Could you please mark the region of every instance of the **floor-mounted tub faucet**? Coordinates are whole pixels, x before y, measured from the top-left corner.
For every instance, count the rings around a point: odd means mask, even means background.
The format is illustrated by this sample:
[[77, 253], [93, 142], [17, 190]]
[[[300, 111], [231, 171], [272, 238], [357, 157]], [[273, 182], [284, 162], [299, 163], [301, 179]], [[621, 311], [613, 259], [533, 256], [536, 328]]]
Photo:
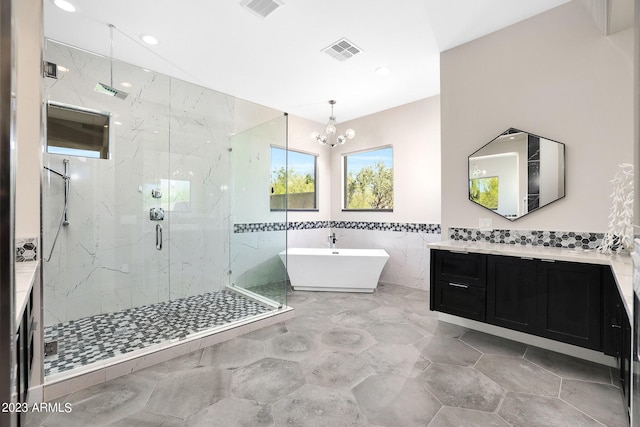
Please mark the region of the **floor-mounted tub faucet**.
[[328, 239], [331, 248], [335, 248], [336, 246], [336, 241], [337, 241], [335, 233], [332, 233], [329, 237], [328, 235]]

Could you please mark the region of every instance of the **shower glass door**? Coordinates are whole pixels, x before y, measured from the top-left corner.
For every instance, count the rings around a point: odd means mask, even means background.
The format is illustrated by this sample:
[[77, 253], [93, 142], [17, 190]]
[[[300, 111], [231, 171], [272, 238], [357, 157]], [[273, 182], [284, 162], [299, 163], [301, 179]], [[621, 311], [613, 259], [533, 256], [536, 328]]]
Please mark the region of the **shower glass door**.
[[[44, 79], [46, 102], [54, 107], [47, 111], [47, 143], [44, 149], [42, 234], [45, 343], [52, 343], [45, 359], [45, 375], [53, 381], [74, 368], [104, 364], [110, 358], [155, 349], [225, 328], [233, 322], [243, 322], [255, 315], [267, 315], [284, 302], [284, 271], [277, 254], [285, 248], [284, 213], [262, 212], [259, 217], [248, 217], [246, 210], [256, 210], [253, 199], [241, 199], [241, 208], [231, 212], [232, 193], [231, 168], [235, 167], [245, 195], [270, 188], [268, 167], [258, 175], [233, 160], [238, 151], [264, 158], [268, 166], [268, 151], [256, 153], [254, 147], [272, 143], [286, 144], [286, 118], [280, 113], [207, 88], [115, 61], [110, 75], [110, 59], [49, 40], [45, 42], [45, 60], [58, 66], [58, 77]], [[244, 250], [233, 232], [232, 221], [258, 220], [279, 223], [277, 232], [259, 236], [255, 252]], [[105, 82], [119, 93], [112, 97], [94, 88]], [[241, 129], [237, 151], [231, 149], [235, 129]], [[281, 289], [271, 290], [272, 283], [281, 283]]]
[[265, 300], [269, 303], [278, 306], [286, 306], [286, 271], [281, 254], [286, 250], [286, 234], [287, 214], [286, 210], [270, 210], [271, 146], [287, 148], [287, 114], [280, 115], [261, 124], [239, 132], [232, 137], [232, 164], [231, 168], [232, 182], [232, 222], [230, 254], [230, 285], [237, 289], [246, 290], [252, 297]]

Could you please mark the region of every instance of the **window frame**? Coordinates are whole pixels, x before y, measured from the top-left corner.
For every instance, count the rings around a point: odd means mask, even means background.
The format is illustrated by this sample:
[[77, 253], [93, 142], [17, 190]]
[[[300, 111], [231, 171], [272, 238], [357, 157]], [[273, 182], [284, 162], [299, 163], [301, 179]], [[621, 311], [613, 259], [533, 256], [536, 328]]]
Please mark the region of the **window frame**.
[[[269, 196], [270, 200], [269, 204], [271, 212], [281, 212], [285, 211], [290, 212], [319, 212], [318, 191], [318, 160], [319, 154], [296, 149], [287, 148], [282, 146], [272, 144], [270, 147], [270, 180], [269, 184], [270, 192]], [[313, 200], [314, 207], [310, 208], [289, 208], [289, 185], [288, 179], [289, 167], [289, 152], [305, 155], [313, 157], [313, 166], [314, 192]], [[287, 175], [286, 208], [273, 208], [271, 205], [271, 198], [272, 192], [271, 178], [273, 163], [273, 157], [272, 153], [274, 149], [285, 151], [285, 168]]]
[[[82, 157], [89, 159], [104, 160], [109, 160], [112, 156], [113, 124], [111, 112], [88, 108], [60, 102], [48, 101], [46, 104], [46, 114], [45, 121], [47, 128], [45, 132], [45, 152], [48, 154]], [[49, 133], [48, 129], [50, 117], [49, 109], [53, 107], [55, 109], [72, 111], [78, 114], [91, 115], [102, 117], [106, 119], [106, 124], [107, 132], [106, 139], [103, 143], [103, 149], [99, 151], [89, 150], [85, 150], [78, 148], [65, 147], [58, 145], [49, 145]], [[98, 156], [88, 155], [85, 152], [98, 153]], [[54, 149], [52, 151], [48, 150], [50, 146]]]
[[349, 156], [377, 151], [387, 149], [391, 149], [391, 167], [393, 184], [392, 187], [392, 203], [395, 204], [395, 194], [394, 149], [392, 144], [391, 144], [360, 150], [342, 154], [342, 194], [342, 212], [394, 212], [394, 207], [384, 209], [366, 208], [348, 208], [347, 194], [348, 160]]

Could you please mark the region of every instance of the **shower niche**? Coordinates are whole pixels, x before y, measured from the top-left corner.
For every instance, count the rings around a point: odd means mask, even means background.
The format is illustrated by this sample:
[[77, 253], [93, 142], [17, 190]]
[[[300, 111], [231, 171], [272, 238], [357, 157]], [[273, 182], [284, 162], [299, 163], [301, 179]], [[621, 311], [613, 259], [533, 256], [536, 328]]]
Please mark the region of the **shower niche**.
[[[254, 209], [254, 216], [246, 218], [237, 195], [261, 192], [269, 182], [268, 153], [272, 145], [286, 146], [286, 114], [177, 79], [114, 60], [112, 66], [108, 58], [46, 39], [44, 58], [62, 69], [57, 79], [43, 78], [47, 107], [47, 144], [43, 152], [42, 224], [42, 250], [51, 256], [43, 265], [44, 342], [57, 342], [58, 354], [44, 359], [45, 376], [54, 382], [80, 370], [98, 369], [117, 360], [171, 347], [277, 314], [286, 309], [286, 273], [277, 256], [286, 246], [285, 226], [261, 235], [238, 232], [247, 228], [238, 222], [286, 223], [286, 212]], [[115, 89], [126, 82], [130, 96], [123, 99], [94, 90], [96, 81], [108, 81], [112, 72]], [[266, 159], [262, 163], [254, 161], [252, 171], [236, 158], [244, 153]], [[73, 219], [67, 226], [59, 227], [62, 210]], [[64, 167], [68, 181], [55, 176]], [[161, 222], [149, 212], [164, 212]], [[261, 244], [246, 244], [248, 240], [258, 238]]]

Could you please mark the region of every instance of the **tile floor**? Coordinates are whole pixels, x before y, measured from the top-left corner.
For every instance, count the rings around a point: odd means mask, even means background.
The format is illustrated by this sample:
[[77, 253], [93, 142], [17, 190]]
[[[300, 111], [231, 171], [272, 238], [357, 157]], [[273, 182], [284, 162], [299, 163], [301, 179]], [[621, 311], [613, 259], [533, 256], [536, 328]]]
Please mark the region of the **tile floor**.
[[70, 413], [28, 414], [28, 426], [325, 426], [329, 427], [352, 426], [623, 426], [628, 425], [614, 373], [609, 368], [441, 322], [428, 309], [428, 292], [397, 286], [380, 286], [376, 294], [349, 294], [296, 292], [289, 297], [289, 304], [296, 308], [296, 318], [96, 386], [73, 393], [57, 401], [71, 403]]
[[268, 312], [270, 308], [233, 291], [224, 290], [128, 309], [113, 313], [97, 315], [44, 327], [44, 342], [58, 342], [57, 354], [45, 357], [45, 375], [55, 374], [120, 355], [155, 344], [187, 336], [193, 333], [228, 324], [252, 316]]

